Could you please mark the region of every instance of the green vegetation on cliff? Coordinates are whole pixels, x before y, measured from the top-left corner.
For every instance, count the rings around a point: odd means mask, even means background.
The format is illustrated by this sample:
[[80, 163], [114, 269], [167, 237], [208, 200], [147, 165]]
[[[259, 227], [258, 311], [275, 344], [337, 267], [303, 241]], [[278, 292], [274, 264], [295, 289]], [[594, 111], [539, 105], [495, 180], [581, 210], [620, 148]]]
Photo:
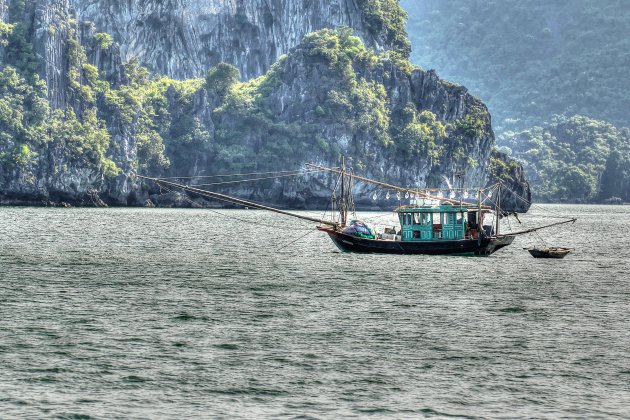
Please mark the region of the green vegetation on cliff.
[[[337, 162], [342, 155], [339, 146], [322, 137], [328, 127], [338, 127], [359, 141], [351, 141], [347, 153], [354, 157], [357, 168], [362, 168], [375, 157], [366, 145], [374, 142], [384, 152], [404, 160], [430, 157], [436, 161], [445, 157], [449, 148], [446, 141], [448, 128], [429, 110], [419, 110], [411, 102], [400, 108], [394, 107], [386, 87], [382, 83], [367, 77], [369, 73], [390, 65], [404, 75], [412, 65], [402, 66], [387, 53], [379, 55], [365, 47], [359, 38], [353, 35], [351, 29], [325, 29], [305, 36], [298, 53], [303, 55], [311, 79], [302, 81], [306, 88], [321, 91], [309, 97], [309, 106], [294, 105], [294, 118], [279, 117], [275, 111], [278, 101], [277, 90], [283, 86], [292, 86], [294, 76], [287, 57], [282, 58], [266, 75], [251, 81], [232, 84], [229, 93], [215, 111], [218, 121], [229, 122], [218, 127], [216, 139], [218, 166], [227, 170], [239, 170], [264, 167], [274, 162], [277, 156], [283, 156], [284, 163], [300, 164], [304, 157], [304, 151], [312, 149], [312, 139], [316, 139], [315, 145], [325, 157]], [[463, 154], [456, 157], [462, 160]]]
[[[101, 78], [96, 67], [90, 65], [73, 29], [69, 31], [67, 80], [72, 92], [68, 100], [80, 104], [65, 111], [52, 109], [47, 99], [47, 87], [30, 68], [6, 66], [1, 75], [0, 124], [3, 159], [9, 161], [17, 156], [16, 163], [26, 164], [25, 154], [18, 153], [25, 146], [32, 150], [40, 150], [43, 145], [66, 146], [72, 160], [82, 159], [107, 175], [116, 175], [118, 170], [107, 154], [114, 128], [127, 127], [138, 143], [137, 166], [142, 172], [157, 173], [167, 170], [178, 171], [196, 162], [211, 165], [215, 172], [236, 172], [248, 169], [266, 169], [282, 155], [284, 165], [300, 164], [306, 150], [311, 150], [313, 145], [333, 161], [339, 159], [342, 150], [322, 136], [326, 126], [340, 127], [357, 139], [346, 152], [354, 156], [358, 167], [364, 166], [372, 157], [365, 145], [370, 138], [386, 152], [405, 161], [427, 156], [436, 163], [441, 159], [466, 160], [464, 145], [467, 138], [475, 137], [488, 119], [487, 111], [480, 109], [460, 120], [445, 125], [430, 110], [419, 110], [411, 102], [395, 108], [383, 83], [367, 76], [371, 73], [384, 71], [385, 66], [407, 75], [414, 69], [402, 56], [391, 52], [376, 54], [347, 28], [335, 30], [324, 29], [306, 36], [299, 50], [308, 69], [320, 69], [316, 80], [305, 80], [304, 83], [318, 83], [319, 93], [311, 98], [312, 104], [306, 109], [294, 106], [300, 114], [288, 119], [277, 114], [278, 89], [293, 83], [286, 56], [273, 66], [267, 74], [251, 81], [240, 82], [237, 68], [223, 63], [210, 70], [206, 78], [177, 81], [161, 76], [150, 77], [149, 72], [133, 60], [124, 65], [126, 84], [115, 88]], [[4, 25], [8, 51], [22, 50], [19, 55], [30, 55], [33, 46], [12, 33], [11, 25]], [[195, 100], [206, 96], [211, 99], [207, 106], [212, 112], [213, 128], [196, 113]], [[110, 47], [106, 34], [96, 34], [97, 41]]]
[[[110, 143], [110, 136], [106, 129], [105, 122], [97, 116], [94, 89], [97, 83], [94, 74], [94, 68], [87, 63], [83, 48], [79, 45], [76, 33], [71, 26], [68, 31], [68, 64], [66, 78], [73, 93], [69, 97], [77, 102], [77, 108], [55, 109], [50, 105], [46, 83], [42, 80], [37, 72], [37, 61], [28, 34], [30, 29], [27, 23], [21, 21], [10, 25], [2, 23], [2, 43], [6, 53], [6, 62], [12, 64], [4, 66], [0, 72], [0, 160], [6, 168], [27, 169], [39, 155], [46, 152], [63, 151], [71, 163], [86, 166], [109, 176], [117, 175], [118, 169], [112, 160], [106, 156]], [[13, 5], [13, 14], [23, 10], [24, 4]], [[63, 167], [52, 169], [62, 171]]]
[[[315, 145], [321, 152], [335, 160], [340, 158], [341, 150], [321, 137], [321, 129], [328, 124], [344, 126], [349, 132], [376, 139], [384, 147], [391, 145], [390, 122], [387, 94], [383, 86], [358, 75], [354, 67], [360, 64], [377, 65], [381, 59], [365, 47], [359, 38], [352, 35], [351, 29], [325, 30], [307, 35], [304, 39], [301, 47], [308, 64], [323, 63], [321, 86], [313, 87], [322, 91], [324, 95], [312, 95], [313, 106], [298, 110], [302, 115], [293, 119], [279, 118], [274, 110], [276, 89], [292, 83], [292, 76], [286, 66], [288, 57], [284, 57], [270, 69], [267, 74], [251, 81], [233, 84], [230, 92], [214, 112], [218, 120], [228, 123], [217, 129], [217, 164], [227, 170], [264, 167], [274, 164], [277, 156], [283, 156], [283, 161], [290, 166], [299, 165], [304, 155], [304, 151], [312, 149], [312, 139], [317, 139]], [[351, 151], [359, 163], [364, 157], [362, 151], [358, 149]]]
[[379, 34], [384, 33], [388, 42], [394, 47], [395, 51], [402, 54], [405, 58], [409, 58], [411, 51], [411, 45], [406, 30], [407, 14], [403, 8], [399, 5], [399, 0], [359, 0], [359, 5], [362, 11], [367, 24], [374, 34]]
[[80, 118], [71, 108], [64, 111], [51, 109], [47, 100], [45, 84], [36, 76], [32, 85], [12, 67], [7, 65], [0, 73], [0, 161], [8, 167], [25, 168], [37, 157], [37, 153], [24, 153], [25, 149], [34, 151], [49, 148], [66, 149], [71, 160], [77, 163], [90, 166], [102, 171], [107, 176], [116, 175], [118, 171], [114, 163], [105, 156], [111, 140], [104, 123], [98, 119], [94, 108], [85, 110]]
[[[626, 76], [630, 63], [630, 18], [626, 4], [618, 0], [605, 0], [596, 4], [588, 0], [564, 0], [551, 2], [539, 0], [454, 0], [446, 2], [439, 0], [414, 1], [402, 0], [402, 4], [409, 13], [408, 29], [414, 48], [412, 60], [437, 69], [441, 76], [461, 82], [488, 104], [492, 112], [496, 130], [501, 134], [497, 143], [525, 164], [535, 197], [550, 201], [602, 201], [614, 196], [630, 200], [628, 153], [630, 140], [627, 129], [616, 128], [630, 125], [630, 79]], [[492, 169], [498, 173], [502, 168], [500, 162]], [[588, 116], [568, 118], [576, 114]]]
[[114, 42], [112, 36], [107, 33], [94, 33], [94, 38], [100, 48], [104, 50], [108, 49], [112, 46]]
[[221, 63], [208, 71], [206, 78], [206, 82], [205, 86], [209, 93], [217, 96], [224, 99], [230, 88], [240, 80], [240, 71], [235, 67], [226, 63]]
[[589, 202], [595, 200], [604, 200], [617, 197], [630, 202], [630, 129], [619, 129], [608, 123], [577, 116], [569, 119], [557, 119], [547, 125], [516, 133], [507, 131], [499, 140], [505, 145], [502, 150], [523, 161], [532, 187], [534, 196], [540, 199], [555, 201], [560, 200], [572, 202]]
[[[171, 164], [165, 154], [165, 140], [170, 144], [194, 142], [197, 133], [191, 116], [183, 112], [175, 122], [170, 114], [168, 92], [181, 107], [190, 106], [193, 95], [203, 86], [203, 81], [196, 79], [181, 82], [162, 77], [150, 78], [148, 71], [133, 60], [125, 64], [124, 69], [126, 84], [114, 88], [101, 77], [97, 68], [89, 63], [84, 49], [79, 42], [75, 26], [61, 21], [63, 31], [51, 31], [56, 35], [67, 34], [63, 42], [66, 47], [67, 65], [63, 74], [69, 90], [61, 93], [66, 106], [52, 107], [47, 86], [38, 73], [38, 65], [29, 36], [29, 22], [19, 21], [13, 24], [0, 23], [0, 44], [4, 49], [7, 65], [0, 70], [0, 160], [6, 169], [30, 170], [40, 155], [45, 165], [49, 154], [62, 154], [60, 166], [51, 169], [59, 172], [68, 171], [68, 164], [81, 166], [108, 177], [115, 177], [120, 171], [112, 157], [117, 151], [118, 146], [113, 137], [122, 131], [132, 136], [136, 143], [138, 161], [134, 163], [140, 170], [161, 171]], [[110, 35], [96, 33], [94, 37], [100, 48], [111, 48]]]

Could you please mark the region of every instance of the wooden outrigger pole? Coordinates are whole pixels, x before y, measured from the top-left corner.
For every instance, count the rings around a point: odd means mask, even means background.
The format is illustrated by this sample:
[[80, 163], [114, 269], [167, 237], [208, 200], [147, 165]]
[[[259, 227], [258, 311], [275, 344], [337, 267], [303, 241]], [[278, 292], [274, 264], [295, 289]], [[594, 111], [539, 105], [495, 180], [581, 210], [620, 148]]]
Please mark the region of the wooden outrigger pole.
[[158, 178], [154, 178], [137, 175], [138, 178], [152, 181], [157, 183], [191, 192], [192, 193], [244, 206], [277, 213], [305, 220], [330, 226], [337, 229], [338, 223], [298, 214], [282, 210], [245, 200], [223, 194], [200, 189], [189, 186], [168, 181]]
[[565, 224], [572, 223], [574, 223], [578, 220], [575, 218], [571, 218], [571, 219], [564, 221], [538, 227], [516, 232], [510, 232], [509, 235], [521, 235], [530, 233], [535, 232], [539, 230], [553, 227]]

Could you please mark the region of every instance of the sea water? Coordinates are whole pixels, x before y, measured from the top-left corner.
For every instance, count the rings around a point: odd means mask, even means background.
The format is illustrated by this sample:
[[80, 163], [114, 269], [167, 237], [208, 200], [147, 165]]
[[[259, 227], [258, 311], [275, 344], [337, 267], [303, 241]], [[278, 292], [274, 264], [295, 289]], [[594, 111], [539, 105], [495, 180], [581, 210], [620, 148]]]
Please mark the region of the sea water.
[[[343, 254], [310, 223], [257, 211], [154, 209], [90, 209], [0, 208], [0, 418], [189, 418], [297, 418], [381, 417], [404, 418], [435, 417], [630, 417], [630, 207], [543, 206], [502, 228], [515, 230], [559, 220], [549, 217], [561, 214], [579, 217], [578, 223], [540, 232], [549, 245], [575, 247], [575, 251], [563, 260], [535, 260], [523, 248], [537, 244], [534, 236], [519, 237], [513, 245], [487, 258]], [[361, 214], [363, 218], [379, 221], [380, 214]], [[383, 224], [391, 223], [391, 215], [384, 215]]]

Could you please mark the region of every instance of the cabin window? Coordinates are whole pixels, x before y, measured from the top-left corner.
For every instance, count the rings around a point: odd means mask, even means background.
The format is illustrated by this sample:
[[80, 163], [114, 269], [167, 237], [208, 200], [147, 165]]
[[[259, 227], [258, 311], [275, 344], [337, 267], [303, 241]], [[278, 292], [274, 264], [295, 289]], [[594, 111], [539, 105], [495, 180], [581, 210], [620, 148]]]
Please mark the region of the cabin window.
[[436, 225], [442, 224], [441, 219], [441, 214], [439, 213], [433, 213], [433, 224]]
[[420, 225], [421, 223], [420, 219], [421, 215], [418, 213], [413, 213], [414, 225]]
[[457, 212], [456, 219], [457, 224], [462, 224], [462, 220], [464, 219], [464, 213], [462, 212], [458, 213]]
[[424, 226], [430, 226], [431, 224], [431, 215], [428, 213], [422, 213], [421, 216], [421, 224]]

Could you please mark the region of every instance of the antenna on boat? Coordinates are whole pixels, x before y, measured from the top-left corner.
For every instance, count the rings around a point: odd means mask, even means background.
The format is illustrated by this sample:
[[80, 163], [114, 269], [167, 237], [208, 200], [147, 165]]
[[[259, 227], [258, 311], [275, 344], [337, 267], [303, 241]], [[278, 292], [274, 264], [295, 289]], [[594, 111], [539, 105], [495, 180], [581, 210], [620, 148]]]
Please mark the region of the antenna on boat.
[[501, 184], [498, 185], [497, 194], [497, 200], [495, 206], [495, 211], [496, 227], [495, 234], [497, 237], [500, 233], [500, 229], [501, 209]]
[[481, 193], [481, 189], [479, 188], [477, 192], [477, 201], [478, 205], [477, 218], [477, 225], [480, 230], [481, 228], [483, 223], [482, 216], [482, 206]]
[[340, 203], [339, 207], [341, 222], [341, 227], [346, 227], [347, 223], [348, 204], [346, 194], [346, 177], [345, 158], [346, 157], [342, 156], [341, 161], [341, 178]]

